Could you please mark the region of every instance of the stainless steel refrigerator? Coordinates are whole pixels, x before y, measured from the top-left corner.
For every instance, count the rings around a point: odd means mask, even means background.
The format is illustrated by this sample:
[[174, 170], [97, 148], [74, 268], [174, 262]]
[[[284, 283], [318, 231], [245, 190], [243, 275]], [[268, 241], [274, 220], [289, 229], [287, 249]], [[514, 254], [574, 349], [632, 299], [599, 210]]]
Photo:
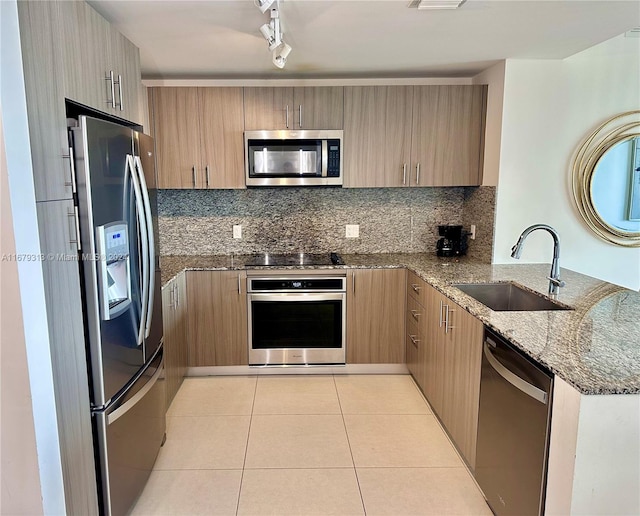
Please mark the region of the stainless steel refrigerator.
[[80, 272], [83, 291], [84, 315], [91, 406], [99, 497], [101, 513], [119, 515], [128, 512], [144, 487], [164, 439], [166, 402], [164, 376], [160, 273], [159, 269], [153, 141], [150, 137], [121, 125], [80, 115], [77, 126], [72, 129], [81, 249]]

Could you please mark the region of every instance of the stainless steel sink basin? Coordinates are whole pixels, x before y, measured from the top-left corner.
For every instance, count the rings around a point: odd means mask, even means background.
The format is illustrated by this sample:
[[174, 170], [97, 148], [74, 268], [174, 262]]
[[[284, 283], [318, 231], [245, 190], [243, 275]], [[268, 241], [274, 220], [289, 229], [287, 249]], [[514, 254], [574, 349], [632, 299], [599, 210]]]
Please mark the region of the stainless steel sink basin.
[[531, 291], [524, 289], [513, 283], [485, 283], [477, 284], [454, 284], [453, 286], [461, 290], [481, 303], [495, 311], [534, 311], [557, 310], [571, 310], [571, 308]]

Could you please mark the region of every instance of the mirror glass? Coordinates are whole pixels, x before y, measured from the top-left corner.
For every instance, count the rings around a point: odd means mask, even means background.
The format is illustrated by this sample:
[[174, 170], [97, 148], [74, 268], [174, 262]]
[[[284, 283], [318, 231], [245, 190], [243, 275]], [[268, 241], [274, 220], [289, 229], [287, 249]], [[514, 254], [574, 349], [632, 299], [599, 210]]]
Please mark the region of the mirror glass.
[[591, 181], [591, 196], [594, 207], [600, 218], [611, 227], [623, 232], [635, 233], [640, 232], [640, 136], [617, 143], [603, 154], [596, 164]]

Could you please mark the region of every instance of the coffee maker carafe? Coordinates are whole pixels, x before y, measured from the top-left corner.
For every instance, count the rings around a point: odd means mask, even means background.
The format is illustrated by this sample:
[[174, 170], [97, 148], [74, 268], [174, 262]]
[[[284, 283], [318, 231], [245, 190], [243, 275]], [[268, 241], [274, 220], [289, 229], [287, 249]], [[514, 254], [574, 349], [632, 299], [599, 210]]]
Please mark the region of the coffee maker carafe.
[[447, 257], [462, 256], [466, 255], [467, 247], [467, 232], [463, 231], [463, 225], [438, 225], [438, 232], [441, 237], [437, 243], [437, 256]]

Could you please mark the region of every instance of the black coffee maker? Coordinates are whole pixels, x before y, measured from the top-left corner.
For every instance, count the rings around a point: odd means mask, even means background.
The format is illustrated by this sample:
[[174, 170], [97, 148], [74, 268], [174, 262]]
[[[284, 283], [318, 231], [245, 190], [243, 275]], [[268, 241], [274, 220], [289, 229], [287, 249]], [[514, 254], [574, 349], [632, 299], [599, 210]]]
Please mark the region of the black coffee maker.
[[438, 232], [441, 237], [437, 242], [437, 256], [446, 257], [465, 256], [467, 251], [467, 237], [468, 233], [463, 230], [463, 225], [438, 225]]

